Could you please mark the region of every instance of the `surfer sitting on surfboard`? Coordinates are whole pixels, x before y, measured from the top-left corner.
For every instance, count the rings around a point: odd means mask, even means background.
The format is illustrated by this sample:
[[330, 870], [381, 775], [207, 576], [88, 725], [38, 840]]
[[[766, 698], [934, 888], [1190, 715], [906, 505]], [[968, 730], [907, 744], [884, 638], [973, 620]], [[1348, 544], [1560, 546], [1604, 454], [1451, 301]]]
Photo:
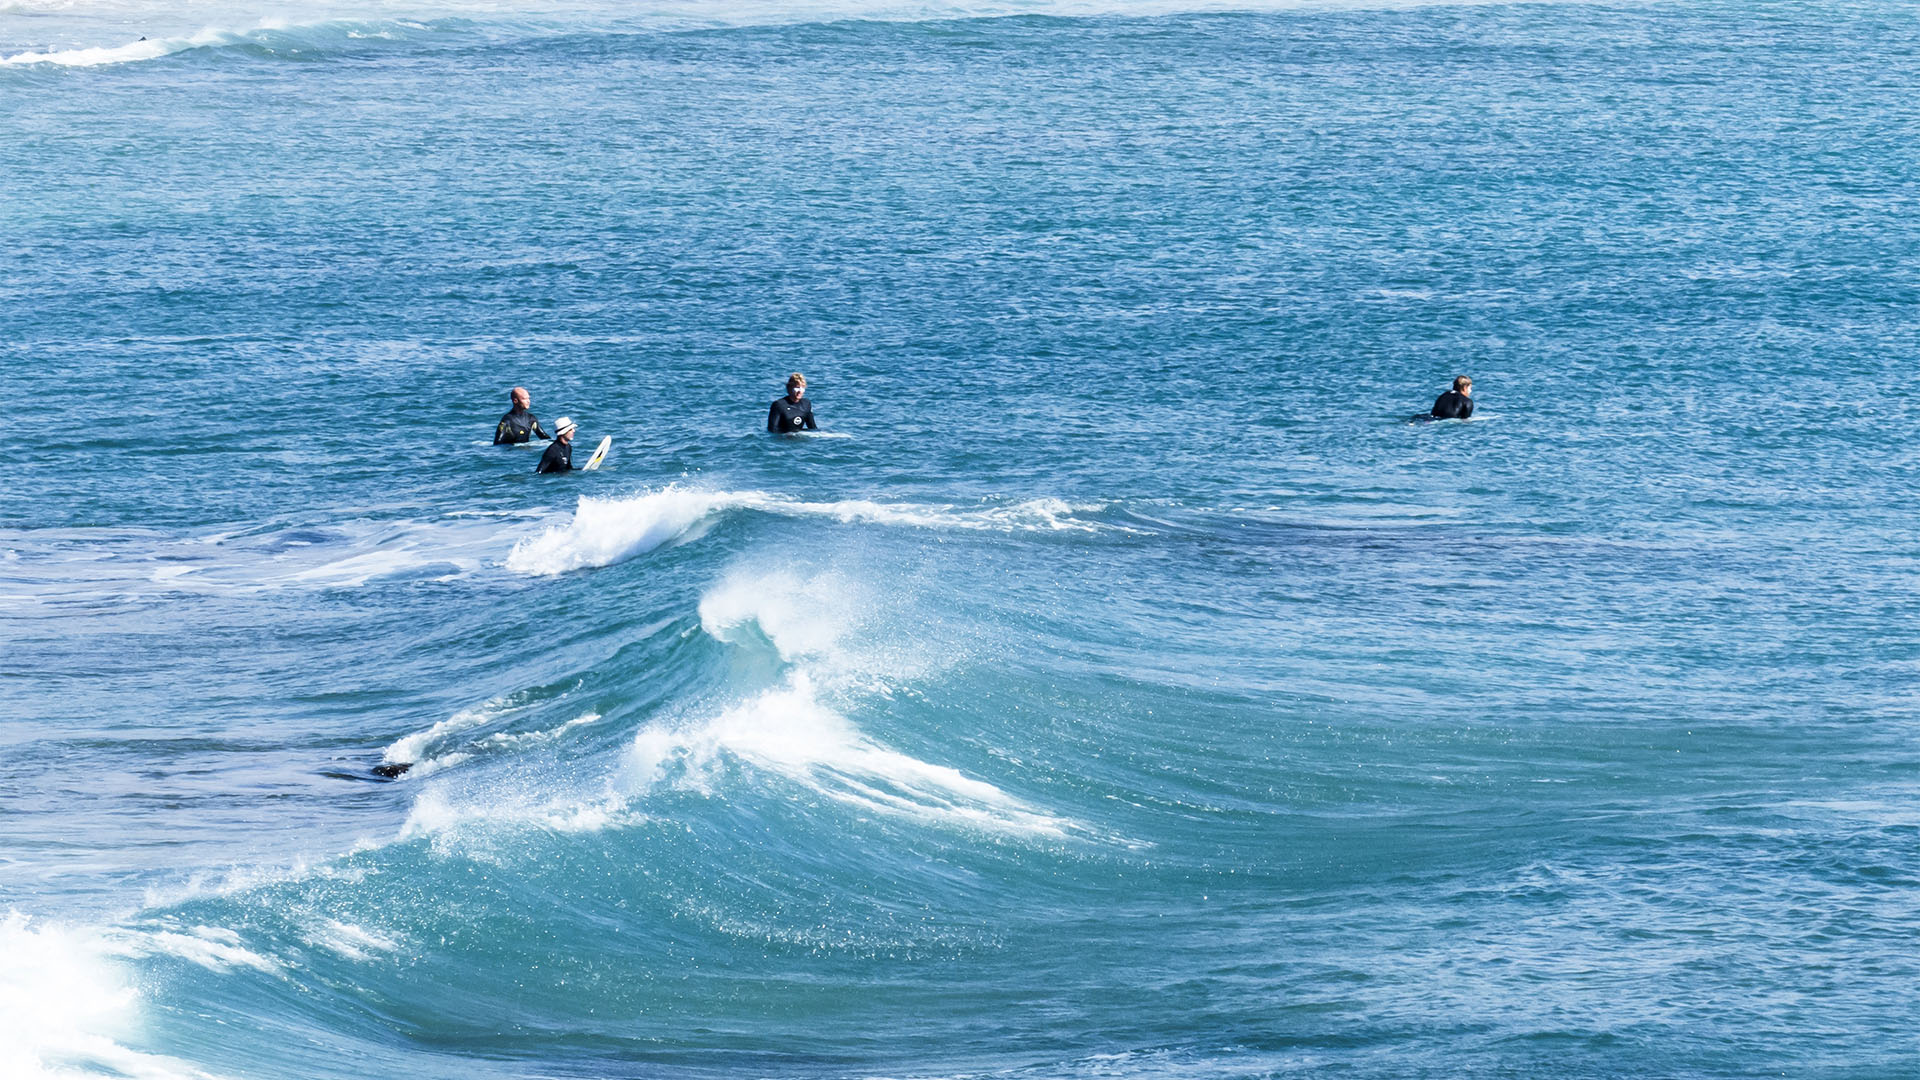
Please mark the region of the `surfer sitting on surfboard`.
[[515, 387], [510, 392], [511, 409], [503, 415], [496, 428], [495, 445], [528, 443], [536, 433], [543, 440], [551, 438], [530, 410], [531, 401], [529, 392], [524, 387]]
[[571, 452], [573, 436], [577, 426], [568, 417], [561, 417], [556, 424], [554, 439], [545, 450], [536, 469], [539, 474], [572, 471]]
[[810, 401], [803, 400], [807, 381], [801, 373], [793, 372], [786, 382], [787, 395], [772, 402], [768, 416], [767, 431], [774, 433], [790, 433], [802, 430], [817, 430]]

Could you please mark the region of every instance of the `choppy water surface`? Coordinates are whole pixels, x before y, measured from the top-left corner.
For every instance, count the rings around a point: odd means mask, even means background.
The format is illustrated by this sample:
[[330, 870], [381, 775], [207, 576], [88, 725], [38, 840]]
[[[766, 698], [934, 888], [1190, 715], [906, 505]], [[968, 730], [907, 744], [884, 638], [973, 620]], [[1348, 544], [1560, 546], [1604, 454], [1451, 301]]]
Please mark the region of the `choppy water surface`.
[[[1920, 20], [1901, 3], [976, 8], [163, 8], [19, 1], [0, 9], [0, 348], [11, 427], [0, 504], [0, 1074], [257, 1077], [1897, 1076], [1913, 1073], [1920, 922], [1915, 616]], [[511, 384], [616, 448], [600, 473], [535, 478], [533, 451], [486, 446]], [[804, 370], [830, 438], [774, 439], [758, 431], [787, 371]], [[1409, 423], [1458, 372], [1476, 377], [1472, 422]]]

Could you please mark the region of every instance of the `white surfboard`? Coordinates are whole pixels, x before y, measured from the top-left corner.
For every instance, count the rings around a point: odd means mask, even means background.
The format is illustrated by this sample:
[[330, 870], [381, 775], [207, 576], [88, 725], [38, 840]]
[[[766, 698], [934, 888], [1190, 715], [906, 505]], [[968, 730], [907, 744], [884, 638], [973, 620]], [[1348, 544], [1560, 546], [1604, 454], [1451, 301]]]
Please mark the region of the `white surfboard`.
[[605, 436], [597, 446], [587, 463], [582, 467], [583, 471], [596, 470], [602, 463], [611, 445], [611, 436]]

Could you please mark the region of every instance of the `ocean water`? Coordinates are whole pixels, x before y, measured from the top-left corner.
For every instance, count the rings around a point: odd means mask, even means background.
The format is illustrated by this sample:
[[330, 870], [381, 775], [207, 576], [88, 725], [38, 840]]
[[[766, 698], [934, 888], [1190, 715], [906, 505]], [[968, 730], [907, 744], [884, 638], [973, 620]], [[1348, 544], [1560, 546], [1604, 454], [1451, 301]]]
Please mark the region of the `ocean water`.
[[[1920, 328], [1920, 10], [1899, 2], [1275, 4], [1035, 0], [930, 3], [275, 5], [9, 0], [0, 6], [0, 369], [10, 432], [0, 476], [0, 1077], [291, 1078], [1895, 1077], [1920, 1075], [1920, 545], [1915, 541]], [[536, 478], [534, 450], [487, 445], [512, 385], [615, 447], [603, 471]], [[764, 412], [790, 370], [809, 376], [823, 438], [769, 437]], [[1412, 423], [1457, 373], [1476, 379], [1471, 422]]]

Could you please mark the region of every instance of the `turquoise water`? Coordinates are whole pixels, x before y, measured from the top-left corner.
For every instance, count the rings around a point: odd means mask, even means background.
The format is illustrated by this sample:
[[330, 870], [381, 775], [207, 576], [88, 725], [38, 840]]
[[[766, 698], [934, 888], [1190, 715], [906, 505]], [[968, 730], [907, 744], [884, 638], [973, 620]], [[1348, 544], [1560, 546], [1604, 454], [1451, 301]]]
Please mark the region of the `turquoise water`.
[[[1889, 1077], [1915, 1074], [1920, 880], [1914, 429], [1920, 421], [1920, 15], [1895, 2], [1346, 7], [663, 8], [175, 9], [24, 1], [0, 10], [0, 357], [13, 431], [0, 481], [0, 1075], [173, 1077]], [[534, 451], [486, 445], [513, 384], [615, 448], [602, 472], [536, 478]], [[787, 371], [805, 371], [827, 438], [775, 439], [759, 429]], [[1461, 372], [1480, 405], [1471, 422], [1410, 423]]]

